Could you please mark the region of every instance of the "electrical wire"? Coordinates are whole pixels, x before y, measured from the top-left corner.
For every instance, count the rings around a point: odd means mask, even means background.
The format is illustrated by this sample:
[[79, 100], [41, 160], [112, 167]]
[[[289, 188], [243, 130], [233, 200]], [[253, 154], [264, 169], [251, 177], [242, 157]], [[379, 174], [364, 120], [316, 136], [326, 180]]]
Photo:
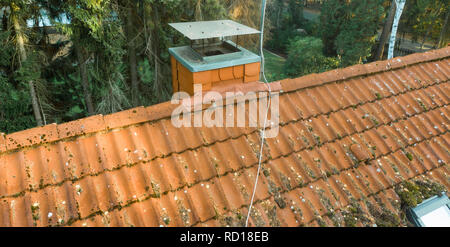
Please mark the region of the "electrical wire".
[[263, 81], [267, 88], [269, 93], [269, 96], [263, 127], [261, 131], [261, 144], [259, 156], [258, 167], [254, 186], [250, 204], [249, 206], [248, 213], [246, 220], [245, 226], [248, 227], [248, 223], [253, 205], [254, 201], [254, 198], [258, 182], [261, 168], [262, 156], [265, 139], [265, 130], [266, 128], [269, 109], [271, 102], [272, 91], [270, 86], [266, 78], [265, 73], [265, 60], [263, 51], [264, 29], [265, 16], [266, 6], [266, 0], [262, 0], [261, 15], [261, 24], [260, 45], [261, 67]]

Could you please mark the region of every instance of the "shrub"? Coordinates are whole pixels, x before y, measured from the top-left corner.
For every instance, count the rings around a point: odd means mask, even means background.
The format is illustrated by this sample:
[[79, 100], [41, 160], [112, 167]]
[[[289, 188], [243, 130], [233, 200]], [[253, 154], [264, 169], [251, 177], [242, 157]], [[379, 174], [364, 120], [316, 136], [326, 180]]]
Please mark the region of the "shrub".
[[321, 39], [313, 37], [304, 37], [302, 38], [297, 38], [290, 41], [288, 48], [288, 58], [285, 67], [285, 73], [289, 76], [293, 77], [298, 76], [314, 73], [318, 73], [337, 68], [339, 65], [339, 60], [331, 57], [327, 57], [323, 55], [323, 44]]

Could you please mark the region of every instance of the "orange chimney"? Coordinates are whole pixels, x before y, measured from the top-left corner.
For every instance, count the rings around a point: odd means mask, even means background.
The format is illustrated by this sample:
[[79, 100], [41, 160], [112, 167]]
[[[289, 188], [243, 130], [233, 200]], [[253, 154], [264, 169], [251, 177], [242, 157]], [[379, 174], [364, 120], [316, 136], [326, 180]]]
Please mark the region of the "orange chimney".
[[[241, 84], [260, 80], [260, 67], [261, 57], [245, 49], [237, 44], [240, 35], [255, 34], [261, 33], [258, 30], [245, 26], [230, 20], [222, 20], [220, 21], [211, 21], [195, 22], [175, 23], [169, 24], [189, 39], [192, 45], [168, 49], [171, 56], [172, 76], [173, 92], [186, 92], [193, 95], [195, 84], [201, 84], [204, 91], [214, 90], [215, 87], [233, 84]], [[226, 38], [234, 36], [238, 38], [236, 44]]]

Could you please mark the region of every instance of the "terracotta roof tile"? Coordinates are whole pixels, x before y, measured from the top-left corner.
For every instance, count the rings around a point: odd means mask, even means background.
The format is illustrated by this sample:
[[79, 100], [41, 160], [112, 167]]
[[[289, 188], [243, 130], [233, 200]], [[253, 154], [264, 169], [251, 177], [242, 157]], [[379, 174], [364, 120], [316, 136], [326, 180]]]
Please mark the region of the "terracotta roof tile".
[[[449, 188], [449, 104], [450, 47], [428, 53], [411, 55], [283, 81], [271, 84], [272, 91], [280, 92], [280, 132], [276, 138], [266, 139], [262, 161], [261, 173], [250, 221], [251, 226], [344, 226], [351, 223], [353, 208], [360, 213], [357, 225], [370, 226], [376, 223], [376, 213], [386, 209], [398, 216], [400, 208], [399, 199], [393, 188], [406, 179], [431, 179]], [[0, 226], [240, 226], [244, 224], [257, 170], [261, 136], [256, 127], [190, 127], [174, 128], [169, 117], [176, 106], [167, 102], [146, 108], [140, 107], [106, 116], [99, 115], [59, 125], [55, 124], [11, 134], [0, 140]], [[268, 87], [259, 83], [249, 83], [242, 87], [222, 90], [266, 91]]]
[[14, 133], [6, 136], [6, 141], [7, 149], [10, 150], [19, 149], [24, 147], [47, 143], [58, 140], [59, 138], [58, 132], [56, 123], [55, 124], [47, 125], [42, 127], [38, 127], [19, 132]]
[[60, 124], [57, 127], [60, 139], [63, 139], [69, 137], [77, 136], [91, 133], [100, 132], [106, 129], [106, 126], [102, 115], [97, 115], [91, 117], [66, 123]]
[[7, 150], [6, 145], [6, 135], [4, 133], [0, 133], [0, 152], [5, 152]]
[[148, 113], [146, 108], [142, 107], [138, 107], [136, 108], [135, 108], [120, 112], [113, 114], [108, 115], [104, 117], [105, 123], [107, 128], [110, 129], [119, 128], [135, 124], [137, 124], [151, 120], [150, 116]]
[[322, 82], [318, 80], [318, 75], [315, 73], [298, 78], [294, 79], [286, 79], [281, 81], [282, 88], [284, 92], [294, 91], [303, 88], [305, 88], [321, 84]]

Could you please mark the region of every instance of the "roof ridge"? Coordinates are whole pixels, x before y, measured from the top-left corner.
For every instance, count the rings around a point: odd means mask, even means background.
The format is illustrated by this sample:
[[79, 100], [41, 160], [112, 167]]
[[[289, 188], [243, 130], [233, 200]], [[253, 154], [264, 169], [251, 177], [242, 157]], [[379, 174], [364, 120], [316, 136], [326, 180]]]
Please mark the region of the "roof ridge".
[[328, 71], [320, 73], [314, 73], [293, 79], [287, 79], [280, 81], [282, 88], [284, 92], [289, 92], [322, 85], [334, 82], [351, 79], [356, 77], [369, 75], [402, 68], [426, 62], [430, 62], [443, 59], [450, 57], [450, 46], [445, 48], [430, 51], [422, 53], [416, 53], [401, 57], [397, 57], [387, 60], [376, 61], [366, 64], [359, 64], [343, 68]]
[[[105, 116], [101, 114], [64, 123], [58, 124], [54, 123], [9, 134], [0, 133], [0, 154], [8, 152], [12, 152], [18, 149], [54, 142], [61, 140], [104, 131], [109, 131], [143, 123], [155, 121], [170, 117], [172, 112], [179, 106], [168, 101], [162, 103], [146, 107], [142, 106], [123, 111], [110, 114]], [[444, 48], [423, 53], [417, 53], [402, 57], [397, 57], [389, 60], [377, 61], [367, 64], [360, 64], [340, 69], [324, 72], [319, 74], [315, 73], [293, 79], [287, 79], [270, 83], [273, 92], [282, 92], [284, 93], [322, 85], [338, 81], [346, 80], [359, 76], [368, 75], [405, 67], [425, 62], [429, 62], [450, 57], [450, 47]], [[243, 91], [243, 93], [268, 91], [266, 85], [260, 82], [254, 82], [250, 83], [246, 83], [244, 87], [230, 88], [235, 91]], [[208, 108], [208, 106], [203, 105], [202, 111]], [[219, 92], [223, 96], [227, 94], [223, 91]], [[194, 101], [195, 95], [189, 98]], [[225, 102], [220, 106], [226, 106]]]

